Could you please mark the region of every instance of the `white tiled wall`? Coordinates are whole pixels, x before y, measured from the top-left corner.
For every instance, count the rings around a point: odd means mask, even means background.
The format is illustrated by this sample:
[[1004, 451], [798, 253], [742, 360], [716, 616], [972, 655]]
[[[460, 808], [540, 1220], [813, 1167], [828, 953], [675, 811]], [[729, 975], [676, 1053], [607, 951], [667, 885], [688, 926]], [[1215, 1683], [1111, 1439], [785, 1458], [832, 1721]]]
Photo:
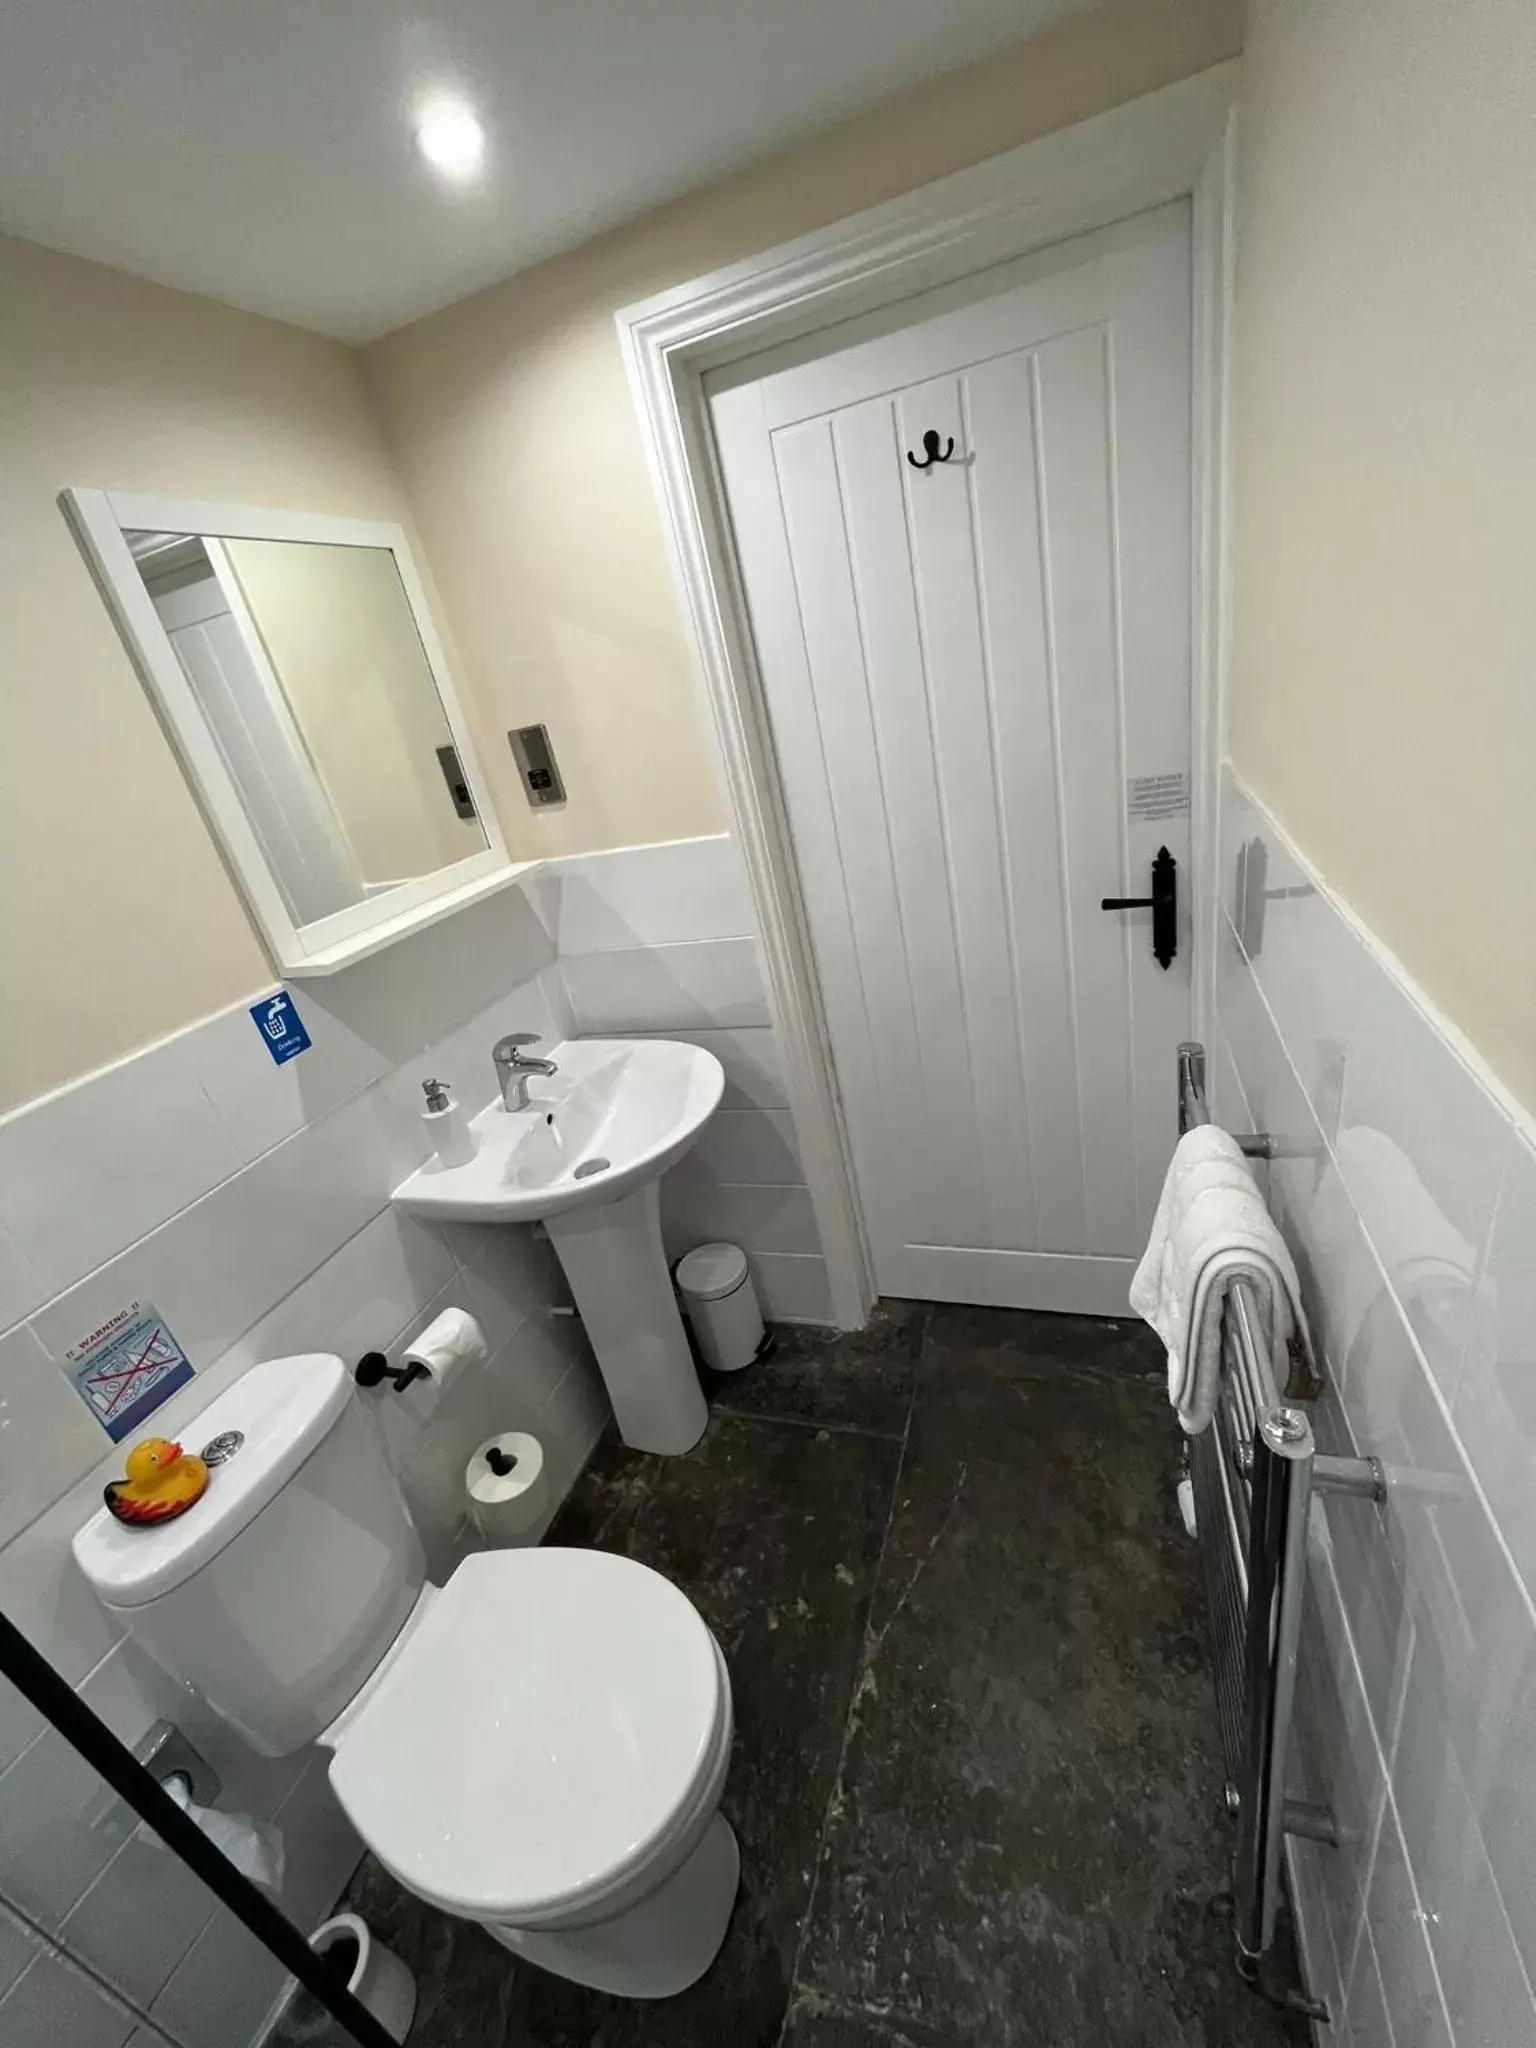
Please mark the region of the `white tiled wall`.
[[674, 1254], [714, 1237], [739, 1242], [748, 1253], [765, 1313], [780, 1320], [831, 1321], [825, 1264], [791, 1124], [776, 1038], [757, 961], [755, 921], [739, 856], [731, 838], [718, 836], [555, 861], [528, 886], [553, 940], [577, 1035], [648, 1033], [693, 1041], [717, 1053], [729, 1083], [724, 1103], [695, 1149], [663, 1183], [663, 1220], [669, 1248]]
[[1302, 1790], [1331, 1803], [1343, 1826], [1339, 1849], [1297, 1846], [1298, 1901], [1314, 1983], [1337, 2017], [1327, 2037], [1369, 2048], [1494, 2048], [1536, 2040], [1536, 1173], [1532, 1124], [1423, 1005], [1390, 960], [1320, 885], [1260, 807], [1234, 782], [1223, 792], [1222, 925], [1213, 1109], [1224, 1124], [1274, 1132], [1288, 1155], [1269, 1167], [1271, 1201], [1297, 1256], [1330, 1385], [1317, 1424], [1325, 1447], [1380, 1456], [1390, 1477], [1386, 1506], [1331, 1498], [1315, 1507], [1298, 1770]]
[[[517, 887], [334, 978], [295, 989], [312, 1049], [278, 1069], [241, 1006], [0, 1122], [0, 1605], [128, 1741], [165, 1713], [200, 1741], [226, 1783], [220, 1804], [282, 1826], [290, 1848], [283, 1900], [298, 1924], [313, 1924], [334, 1899], [359, 1850], [330, 1796], [322, 1756], [260, 1761], [124, 1643], [73, 1568], [67, 1546], [121, 1460], [60, 1370], [68, 1348], [130, 1300], [152, 1300], [197, 1367], [197, 1379], [156, 1414], [154, 1427], [174, 1436], [220, 1387], [259, 1358], [306, 1350], [399, 1352], [449, 1302], [471, 1308], [487, 1330], [490, 1363], [450, 1387], [374, 1395], [377, 1420], [440, 1577], [469, 1539], [460, 1513], [463, 1464], [471, 1447], [498, 1427], [531, 1426], [545, 1440], [559, 1496], [578, 1472], [606, 1418], [606, 1402], [576, 1321], [548, 1313], [568, 1295], [548, 1245], [530, 1232], [427, 1225], [391, 1210], [388, 1191], [423, 1159], [420, 1081], [443, 1077], [472, 1111], [492, 1098], [491, 1043], [514, 1028], [546, 1038], [644, 1031], [694, 1039], [721, 1057], [729, 1093], [693, 1157], [667, 1179], [664, 1206], [670, 1248], [725, 1235], [748, 1249], [767, 1312], [786, 1319], [829, 1320], [826, 1280], [757, 962], [750, 903], [732, 842], [722, 837], [553, 862]], [[74, 1755], [12, 1692], [0, 1697], [0, 1880], [24, 1907], [192, 2045], [245, 2040], [277, 1995], [278, 1975], [249, 1939], [157, 1845], [139, 1840]], [[0, 1952], [0, 2043], [72, 1977], [53, 1956]], [[92, 2019], [116, 2048], [131, 2029], [110, 2001]]]
[[[119, 1734], [133, 1743], [161, 1712], [187, 1728], [225, 1780], [220, 1805], [277, 1822], [288, 1846], [283, 1902], [297, 1925], [312, 1926], [332, 1904], [360, 1850], [330, 1793], [323, 1755], [261, 1761], [121, 1640], [73, 1568], [67, 1545], [122, 1460], [60, 1370], [67, 1348], [129, 1300], [152, 1300], [197, 1367], [197, 1378], [155, 1414], [154, 1427], [175, 1436], [218, 1389], [257, 1358], [305, 1350], [394, 1353], [446, 1303], [470, 1307], [488, 1332], [490, 1362], [449, 1387], [369, 1396], [439, 1576], [469, 1539], [461, 1515], [463, 1465], [474, 1444], [499, 1427], [531, 1427], [544, 1439], [559, 1497], [584, 1463], [608, 1410], [578, 1324], [547, 1312], [567, 1294], [548, 1247], [529, 1232], [435, 1229], [390, 1209], [389, 1189], [423, 1157], [419, 1080], [436, 1072], [474, 1109], [494, 1094], [490, 1045], [511, 1028], [568, 1036], [569, 1022], [548, 931], [516, 888], [329, 981], [299, 984], [294, 997], [314, 1043], [305, 1055], [275, 1068], [243, 1007], [0, 1121], [0, 1604]], [[0, 1887], [192, 2048], [237, 2048], [259, 2025], [279, 1990], [279, 1974], [249, 1937], [159, 1845], [142, 1839], [75, 1754], [0, 1680]], [[76, 2038], [121, 2048], [135, 2022], [51, 1954], [0, 1941], [0, 2043]]]

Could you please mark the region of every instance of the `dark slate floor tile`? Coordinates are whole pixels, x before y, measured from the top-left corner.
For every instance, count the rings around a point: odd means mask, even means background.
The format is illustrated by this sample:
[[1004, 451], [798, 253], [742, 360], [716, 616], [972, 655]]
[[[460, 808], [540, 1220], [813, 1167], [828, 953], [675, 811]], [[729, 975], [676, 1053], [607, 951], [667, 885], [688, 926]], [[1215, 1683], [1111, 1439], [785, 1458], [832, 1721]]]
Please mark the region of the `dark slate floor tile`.
[[780, 1327], [774, 1354], [737, 1374], [709, 1374], [711, 1401], [717, 1410], [901, 1437], [905, 1428], [917, 1358], [929, 1312], [928, 1304], [889, 1301], [878, 1304], [868, 1327], [860, 1332], [840, 1333], [804, 1326]]
[[990, 1365], [1000, 1372], [1028, 1376], [1067, 1370], [1096, 1377], [1111, 1376], [1166, 1387], [1166, 1348], [1150, 1327], [1137, 1318], [1109, 1319], [938, 1303], [931, 1312], [922, 1353], [924, 1380], [931, 1381], [953, 1357], [975, 1368]]
[[605, 1443], [558, 1518], [548, 1541], [599, 1547], [630, 1555], [667, 1573], [689, 1594], [717, 1635], [731, 1671], [737, 1737], [723, 1805], [742, 1843], [743, 1886], [722, 1953], [702, 1984], [660, 2006], [605, 1997], [524, 1965], [472, 1926], [452, 1923], [401, 1895], [371, 1864], [355, 1892], [384, 1934], [424, 1976], [422, 2030], [412, 2048], [494, 2048], [527, 2042], [545, 2048], [619, 2048], [664, 2040], [673, 2048], [773, 2048], [782, 2026], [826, 1808], [833, 1787], [873, 1580], [899, 1459], [899, 1445], [874, 1436], [775, 1426], [719, 1414], [688, 1457], [658, 1460]]
[[783, 2048], [954, 2048], [954, 2037], [887, 2014], [837, 2008], [813, 1994], [799, 1993], [793, 2003], [782, 2039]]
[[1060, 1319], [938, 1311], [930, 1327], [845, 1765], [801, 1968], [801, 1982], [839, 2007], [898, 2014], [965, 2044], [1052, 2043], [1054, 2048], [1241, 2048], [1307, 2037], [1254, 2000], [1233, 1975], [1218, 1733], [1205, 1654], [1196, 1557], [1176, 1523], [1179, 1438], [1156, 1382], [1134, 1368], [1134, 1336], [1112, 1331], [1096, 1355], [1088, 1326]]
[[[366, 1863], [349, 1899], [414, 1968], [422, 1991], [413, 2048], [775, 2048], [1180, 2048], [1274, 2048], [1307, 2040], [1306, 2028], [1256, 2001], [1235, 1979], [1226, 1877], [1230, 1845], [1218, 1811], [1221, 1770], [1194, 1555], [1179, 1529], [1173, 1497], [1180, 1443], [1165, 1402], [1161, 1348], [1138, 1324], [896, 1303], [859, 1339], [792, 1332], [779, 1359], [714, 1388], [716, 1412], [703, 1443], [683, 1459], [650, 1458], [607, 1442], [562, 1510], [550, 1541], [606, 1547], [647, 1561], [683, 1585], [716, 1631], [732, 1670], [738, 1737], [724, 1803], [743, 1844], [743, 1892], [720, 1958], [701, 1986], [662, 2005], [627, 2003], [581, 1990], [520, 1963], [474, 1926], [436, 1915]], [[277, 2048], [332, 2048], [294, 2014]]]

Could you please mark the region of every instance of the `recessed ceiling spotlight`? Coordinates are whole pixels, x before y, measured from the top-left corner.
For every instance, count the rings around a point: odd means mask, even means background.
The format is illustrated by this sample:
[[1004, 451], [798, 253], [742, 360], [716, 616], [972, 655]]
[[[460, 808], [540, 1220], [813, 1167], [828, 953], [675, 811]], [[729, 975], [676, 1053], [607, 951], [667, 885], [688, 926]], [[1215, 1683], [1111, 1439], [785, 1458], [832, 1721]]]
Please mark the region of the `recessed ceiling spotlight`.
[[469, 183], [479, 175], [485, 158], [485, 130], [467, 102], [452, 94], [439, 94], [424, 102], [416, 116], [415, 131], [416, 143], [426, 161], [444, 177], [455, 183]]

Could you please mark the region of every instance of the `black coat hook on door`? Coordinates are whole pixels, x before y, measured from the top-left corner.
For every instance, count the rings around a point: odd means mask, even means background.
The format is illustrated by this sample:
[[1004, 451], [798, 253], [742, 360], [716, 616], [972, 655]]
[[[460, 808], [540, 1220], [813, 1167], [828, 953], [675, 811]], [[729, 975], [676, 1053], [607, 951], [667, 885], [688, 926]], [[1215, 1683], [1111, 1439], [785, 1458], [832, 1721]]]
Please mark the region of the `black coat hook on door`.
[[914, 468], [925, 472], [935, 464], [949, 461], [954, 452], [955, 442], [951, 436], [941, 455], [939, 434], [931, 429], [923, 434], [923, 444], [925, 459], [921, 460], [909, 450], [906, 459]]

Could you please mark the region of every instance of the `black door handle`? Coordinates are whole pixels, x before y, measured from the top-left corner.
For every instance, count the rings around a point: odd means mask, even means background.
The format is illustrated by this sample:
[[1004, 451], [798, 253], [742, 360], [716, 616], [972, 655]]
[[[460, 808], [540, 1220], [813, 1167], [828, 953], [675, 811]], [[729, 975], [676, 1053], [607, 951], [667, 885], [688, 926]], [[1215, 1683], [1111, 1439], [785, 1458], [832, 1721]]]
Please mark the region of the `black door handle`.
[[1100, 900], [1105, 911], [1150, 907], [1152, 911], [1153, 956], [1166, 971], [1177, 954], [1177, 896], [1176, 863], [1165, 844], [1152, 861], [1152, 894], [1146, 898], [1106, 897]]

